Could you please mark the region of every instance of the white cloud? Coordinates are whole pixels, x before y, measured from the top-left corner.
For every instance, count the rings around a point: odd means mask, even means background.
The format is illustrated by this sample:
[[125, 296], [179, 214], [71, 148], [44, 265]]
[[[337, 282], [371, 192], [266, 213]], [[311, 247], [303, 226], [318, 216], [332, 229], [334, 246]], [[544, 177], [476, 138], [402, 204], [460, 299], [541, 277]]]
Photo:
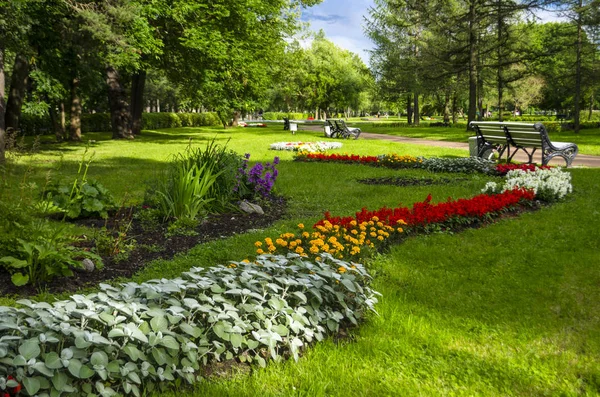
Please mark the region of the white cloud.
[[320, 4], [303, 11], [302, 20], [310, 22], [312, 31], [323, 30], [327, 38], [340, 47], [350, 51], [359, 55], [367, 65], [370, 57], [366, 50], [374, 48], [372, 42], [365, 36], [363, 28], [364, 22], [364, 15], [368, 15], [368, 8], [373, 5], [373, 0], [325, 0]]

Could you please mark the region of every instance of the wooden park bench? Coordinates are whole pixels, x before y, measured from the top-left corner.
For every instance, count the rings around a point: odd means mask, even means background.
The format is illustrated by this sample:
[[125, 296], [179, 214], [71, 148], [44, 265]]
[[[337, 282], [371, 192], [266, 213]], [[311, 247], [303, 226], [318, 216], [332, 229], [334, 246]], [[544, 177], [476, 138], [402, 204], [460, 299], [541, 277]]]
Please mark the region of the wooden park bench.
[[[555, 157], [561, 157], [566, 160], [567, 168], [571, 166], [573, 160], [578, 153], [578, 147], [575, 143], [555, 142], [551, 141], [545, 127], [540, 123], [530, 124], [526, 123], [506, 122], [484, 122], [474, 121], [470, 123], [471, 128], [476, 132], [477, 140], [477, 156], [488, 158], [496, 151], [500, 160], [505, 152], [507, 161], [511, 161], [515, 154], [520, 150], [527, 154], [528, 158], [528, 163], [533, 163], [533, 156], [537, 149], [541, 149], [542, 161], [542, 165], [547, 165], [550, 160]], [[515, 150], [511, 153], [511, 149]]]
[[324, 126], [325, 135], [332, 138], [341, 137], [347, 139], [352, 137], [357, 140], [361, 132], [360, 128], [352, 128], [347, 126], [344, 120], [340, 119], [327, 119]]

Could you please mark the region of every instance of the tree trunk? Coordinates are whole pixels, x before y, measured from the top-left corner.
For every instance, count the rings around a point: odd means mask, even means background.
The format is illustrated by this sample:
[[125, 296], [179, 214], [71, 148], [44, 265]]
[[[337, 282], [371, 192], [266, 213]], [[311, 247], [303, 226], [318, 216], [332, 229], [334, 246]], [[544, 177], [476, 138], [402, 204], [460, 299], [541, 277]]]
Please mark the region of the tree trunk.
[[142, 70], [135, 73], [132, 77], [131, 108], [132, 123], [131, 130], [133, 135], [140, 135], [142, 126], [142, 116], [144, 104], [143, 96], [144, 92], [146, 77], [146, 70]]
[[412, 125], [413, 119], [412, 120], [413, 115], [412, 102], [412, 95], [410, 94], [408, 94], [407, 99], [407, 120], [409, 125]]
[[415, 92], [414, 95], [414, 125], [418, 126], [420, 123], [420, 119], [419, 100], [419, 96], [418, 92]]
[[477, 121], [481, 121], [483, 117], [483, 98], [484, 84], [482, 74], [481, 72], [482, 68], [481, 63], [481, 59], [482, 58], [478, 57], [478, 77], [477, 81], [478, 85], [477, 90], [477, 114], [478, 112]]
[[457, 117], [457, 101], [456, 92], [453, 92], [452, 99], [452, 123], [455, 124], [456, 124], [458, 120]]
[[576, 77], [575, 86], [574, 109], [575, 112], [574, 117], [574, 133], [579, 133], [580, 125], [580, 112], [581, 90], [582, 70], [581, 66], [582, 48], [582, 17], [581, 13], [583, 12], [582, 7], [582, 0], [578, 0], [577, 21], [577, 33], [576, 56]]
[[70, 140], [75, 141], [81, 141], [81, 100], [79, 96], [78, 89], [80, 82], [79, 78], [75, 77], [72, 81], [71, 86], [71, 103], [70, 126]]
[[497, 81], [498, 99], [498, 103], [499, 121], [502, 122], [503, 120], [503, 90], [504, 86], [503, 73], [503, 65], [501, 65], [502, 54], [503, 56], [502, 49], [503, 47], [502, 43], [504, 24], [501, 2], [498, 2], [498, 6], [497, 35], [497, 39], [498, 43], [497, 54], [498, 61], [497, 72]]
[[5, 154], [6, 139], [5, 122], [5, 85], [4, 62], [5, 50], [4, 46], [2, 42], [0, 42], [0, 164], [2, 164], [6, 161]]
[[5, 127], [8, 135], [15, 135], [19, 128], [19, 121], [23, 102], [25, 97], [29, 72], [29, 65], [28, 58], [22, 54], [18, 54], [15, 59], [11, 81], [10, 90], [5, 112]]
[[444, 106], [444, 112], [443, 121], [445, 124], [449, 124], [450, 120], [450, 110], [449, 108], [450, 96], [448, 92], [445, 93]]
[[133, 135], [131, 131], [131, 120], [130, 107], [127, 101], [125, 90], [121, 83], [118, 71], [113, 66], [108, 66], [106, 70], [107, 76], [109, 106], [111, 115], [112, 135], [112, 139], [133, 139]]
[[56, 108], [53, 103], [49, 107], [49, 112], [53, 128], [57, 142], [61, 142], [65, 139], [64, 120], [63, 116], [64, 112], [64, 105], [61, 101], [60, 105], [61, 109], [60, 114], [57, 113]]
[[594, 91], [592, 90], [590, 99], [590, 103], [588, 115], [588, 121], [591, 121], [592, 119], [593, 114], [594, 96]]
[[240, 113], [241, 115], [240, 111], [234, 111], [233, 116], [232, 126], [235, 127], [237, 127], [239, 125]]
[[60, 101], [60, 128], [62, 132], [63, 140], [66, 136], [66, 116], [65, 105], [64, 101]]
[[477, 46], [477, 37], [476, 4], [477, 0], [471, 0], [469, 6], [469, 94], [468, 123], [475, 120], [476, 116], [477, 98], [477, 61], [478, 57]]

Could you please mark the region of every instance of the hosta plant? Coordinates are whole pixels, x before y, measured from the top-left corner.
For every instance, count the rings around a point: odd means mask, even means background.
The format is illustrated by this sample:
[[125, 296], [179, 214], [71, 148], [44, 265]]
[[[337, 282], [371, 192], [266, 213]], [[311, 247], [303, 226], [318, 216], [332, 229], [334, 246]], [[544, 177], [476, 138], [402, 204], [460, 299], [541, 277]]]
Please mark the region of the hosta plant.
[[[47, 186], [43, 194], [44, 200], [39, 206], [44, 206], [55, 212], [59, 211], [65, 214], [65, 217], [72, 219], [92, 217], [98, 217], [107, 218], [109, 210], [113, 209], [115, 205], [113, 197], [110, 193], [102, 184], [94, 180], [78, 179], [73, 182], [54, 183]], [[44, 212], [50, 212], [47, 208]]]
[[213, 361], [233, 359], [265, 366], [268, 359], [278, 361], [288, 357], [297, 359], [302, 347], [338, 330], [340, 326], [355, 324], [369, 311], [373, 310], [377, 293], [369, 288], [370, 277], [363, 266], [334, 259], [326, 254], [321, 261], [309, 261], [294, 254], [286, 256], [260, 255], [254, 263], [236, 262], [206, 269], [194, 268], [175, 279], [152, 280], [142, 284], [126, 283], [119, 288], [101, 284], [99, 292], [87, 295], [73, 295], [70, 299], [49, 304], [20, 300], [22, 308], [0, 307], [0, 395], [18, 384], [22, 384], [24, 395], [55, 396], [63, 394], [86, 396], [140, 395], [167, 387], [169, 381], [183, 380], [192, 383], [200, 379], [201, 366]]

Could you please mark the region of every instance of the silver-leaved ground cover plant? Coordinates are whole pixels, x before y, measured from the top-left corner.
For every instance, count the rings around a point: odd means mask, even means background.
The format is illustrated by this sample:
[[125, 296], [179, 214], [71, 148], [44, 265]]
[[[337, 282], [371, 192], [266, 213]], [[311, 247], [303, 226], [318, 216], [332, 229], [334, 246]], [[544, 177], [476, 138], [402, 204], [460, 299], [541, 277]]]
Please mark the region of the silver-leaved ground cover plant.
[[138, 396], [145, 392], [166, 387], [167, 382], [182, 378], [191, 384], [199, 379], [200, 367], [214, 360], [233, 359], [265, 366], [268, 359], [278, 361], [289, 356], [296, 360], [303, 345], [322, 339], [345, 325], [356, 324], [368, 311], [373, 311], [378, 294], [369, 287], [371, 278], [363, 266], [334, 259], [324, 254], [322, 261], [313, 262], [292, 253], [286, 256], [260, 255], [255, 262], [233, 262], [226, 266], [217, 266], [206, 269], [194, 268], [175, 279], [152, 280], [141, 284], [127, 283], [118, 288], [101, 283], [99, 292], [86, 295], [73, 295], [70, 299], [49, 304], [27, 300], [18, 301], [23, 308], [0, 307], [0, 389], [5, 390], [21, 383], [25, 395], [56, 396], [61, 394], [112, 396], [118, 394], [131, 394]]

